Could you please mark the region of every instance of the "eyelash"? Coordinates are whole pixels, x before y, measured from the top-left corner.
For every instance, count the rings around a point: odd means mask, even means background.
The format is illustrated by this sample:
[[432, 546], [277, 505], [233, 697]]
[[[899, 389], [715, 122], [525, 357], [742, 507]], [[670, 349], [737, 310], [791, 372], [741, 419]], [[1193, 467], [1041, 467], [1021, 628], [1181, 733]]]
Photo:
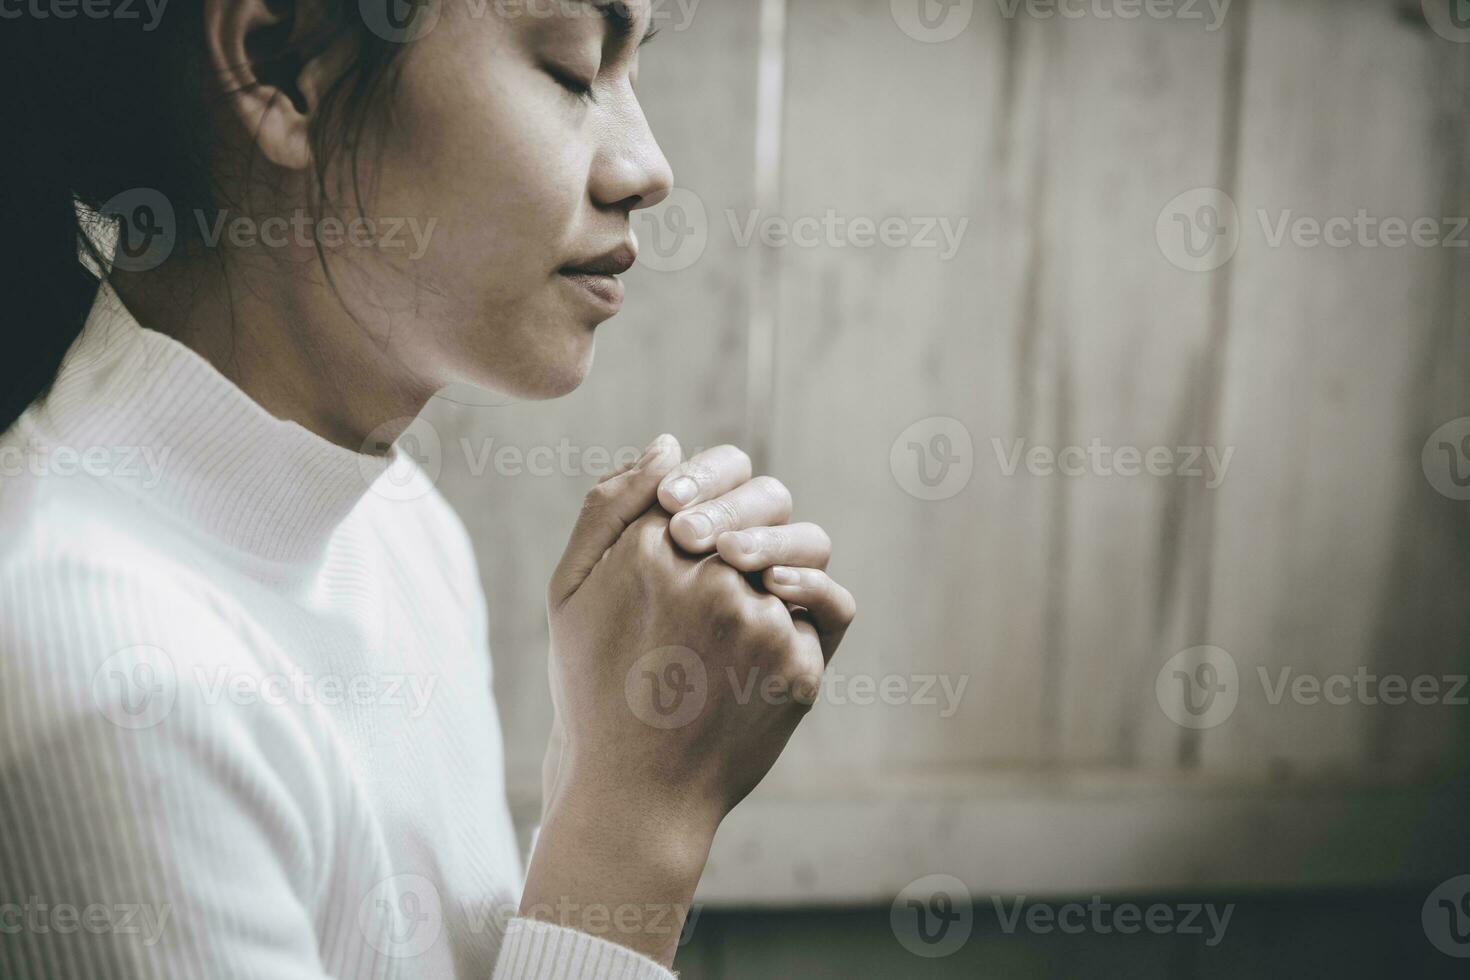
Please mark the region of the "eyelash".
[[563, 71], [547, 66], [546, 71], [560, 86], [583, 102], [591, 103], [596, 101], [591, 85]]

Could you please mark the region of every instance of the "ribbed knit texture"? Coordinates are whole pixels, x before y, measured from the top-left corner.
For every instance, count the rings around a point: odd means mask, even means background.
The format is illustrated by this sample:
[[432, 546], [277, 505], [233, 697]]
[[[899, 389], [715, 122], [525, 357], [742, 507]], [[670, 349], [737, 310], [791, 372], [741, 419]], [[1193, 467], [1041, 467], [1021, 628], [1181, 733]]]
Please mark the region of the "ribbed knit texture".
[[492, 696], [486, 613], [473, 552], [463, 525], [437, 491], [402, 492], [411, 459], [394, 449], [356, 453], [272, 416], [186, 346], [136, 323], [105, 285], [52, 390], [0, 438], [0, 976], [11, 978], [454, 978], [668, 980], [673, 974], [622, 946], [571, 930], [515, 917], [523, 871], [505, 801], [501, 737]]

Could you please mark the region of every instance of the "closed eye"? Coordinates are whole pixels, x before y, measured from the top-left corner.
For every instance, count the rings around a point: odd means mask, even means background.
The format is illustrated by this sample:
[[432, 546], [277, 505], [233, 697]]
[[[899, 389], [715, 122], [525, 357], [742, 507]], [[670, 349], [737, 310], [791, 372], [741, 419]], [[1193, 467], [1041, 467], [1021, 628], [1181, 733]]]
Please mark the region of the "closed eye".
[[586, 81], [571, 73], [549, 64], [543, 67], [547, 74], [568, 92], [585, 101], [596, 102], [591, 82]]

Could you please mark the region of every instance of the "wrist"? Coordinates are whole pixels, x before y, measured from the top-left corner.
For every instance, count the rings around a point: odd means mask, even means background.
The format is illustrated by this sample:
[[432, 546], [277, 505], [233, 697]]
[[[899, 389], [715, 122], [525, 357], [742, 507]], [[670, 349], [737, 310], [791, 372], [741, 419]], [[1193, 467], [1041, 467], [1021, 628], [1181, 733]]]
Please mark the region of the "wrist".
[[586, 850], [606, 848], [622, 860], [669, 880], [696, 882], [701, 877], [720, 818], [714, 808], [689, 795], [669, 793], [649, 786], [618, 779], [578, 780], [573, 772], [566, 774], [548, 811], [542, 834], [549, 831], [580, 842]]
[[696, 887], [703, 872], [718, 820], [627, 786], [562, 783], [539, 833], [520, 907], [520, 915], [575, 929], [630, 948], [670, 966]]

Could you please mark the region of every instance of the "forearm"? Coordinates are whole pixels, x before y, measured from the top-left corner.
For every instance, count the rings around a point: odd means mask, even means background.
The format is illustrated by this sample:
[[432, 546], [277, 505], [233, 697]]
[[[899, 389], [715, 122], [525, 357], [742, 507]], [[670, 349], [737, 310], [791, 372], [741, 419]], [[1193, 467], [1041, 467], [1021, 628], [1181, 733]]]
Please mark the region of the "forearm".
[[572, 928], [633, 949], [667, 966], [672, 963], [681, 931], [708, 856], [717, 820], [665, 802], [621, 797], [617, 787], [606, 787], [593, 794], [568, 789], [559, 793], [539, 834], [520, 908], [520, 915]]

